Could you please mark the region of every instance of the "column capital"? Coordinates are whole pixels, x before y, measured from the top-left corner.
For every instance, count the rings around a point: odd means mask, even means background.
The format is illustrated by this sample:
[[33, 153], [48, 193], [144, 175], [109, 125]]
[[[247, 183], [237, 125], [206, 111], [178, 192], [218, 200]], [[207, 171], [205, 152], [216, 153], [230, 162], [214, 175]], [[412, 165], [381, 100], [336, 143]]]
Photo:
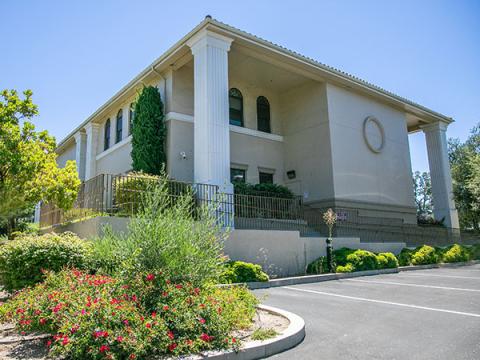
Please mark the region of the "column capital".
[[84, 128], [87, 133], [92, 131], [96, 131], [100, 129], [100, 124], [91, 122], [90, 122], [86, 124]]
[[449, 124], [445, 122], [441, 121], [437, 121], [429, 124], [423, 125], [420, 126], [420, 130], [421, 128], [423, 132], [442, 131], [446, 131]]
[[233, 41], [233, 39], [219, 34], [206, 29], [202, 29], [185, 43], [191, 48], [193, 54], [197, 53], [201, 48], [209, 46], [217, 48], [228, 52]]
[[86, 139], [86, 135], [87, 136], [86, 132], [79, 131], [75, 133], [74, 136], [75, 141], [77, 144], [81, 142], [82, 140]]

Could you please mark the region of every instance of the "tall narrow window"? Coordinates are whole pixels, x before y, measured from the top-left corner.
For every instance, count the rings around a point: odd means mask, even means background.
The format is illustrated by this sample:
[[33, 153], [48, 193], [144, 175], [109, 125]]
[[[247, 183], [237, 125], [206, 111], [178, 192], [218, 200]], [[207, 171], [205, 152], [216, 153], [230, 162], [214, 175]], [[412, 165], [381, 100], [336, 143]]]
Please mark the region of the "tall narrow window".
[[257, 98], [257, 127], [259, 131], [270, 133], [271, 132], [270, 119], [270, 106], [269, 102], [267, 98], [263, 96], [261, 96]]
[[107, 119], [107, 120], [104, 127], [104, 150], [107, 150], [110, 146], [110, 119]]
[[132, 128], [135, 115], [135, 104], [133, 103], [131, 103], [129, 107], [129, 123], [128, 134], [130, 135], [132, 132]]
[[229, 92], [229, 114], [230, 124], [243, 127], [244, 126], [243, 119], [243, 97], [241, 92], [237, 88], [232, 88]]
[[117, 143], [121, 141], [122, 140], [123, 124], [123, 111], [124, 110], [120, 109], [117, 114], [116, 121], [116, 138], [115, 143]]

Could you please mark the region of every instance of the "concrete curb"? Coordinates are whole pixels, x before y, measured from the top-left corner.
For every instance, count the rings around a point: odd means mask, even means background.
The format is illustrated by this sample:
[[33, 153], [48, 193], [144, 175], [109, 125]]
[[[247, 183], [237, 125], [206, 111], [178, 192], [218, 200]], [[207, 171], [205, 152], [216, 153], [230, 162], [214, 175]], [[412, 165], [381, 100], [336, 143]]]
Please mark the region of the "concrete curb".
[[233, 351], [221, 352], [223, 351], [211, 352], [207, 352], [200, 355], [189, 356], [181, 359], [190, 360], [212, 359], [219, 360], [250, 360], [261, 359], [284, 351], [294, 347], [303, 341], [305, 334], [305, 323], [303, 319], [297, 315], [287, 311], [273, 307], [259, 304], [258, 308], [265, 311], [285, 317], [289, 320], [289, 326], [282, 334], [274, 338], [263, 341], [253, 341], [246, 343], [244, 347], [237, 352]]
[[250, 282], [246, 284], [250, 290], [271, 288], [272, 287], [288, 286], [300, 284], [314, 283], [319, 282], [335, 280], [365, 276], [384, 274], [399, 273], [399, 268], [394, 268], [392, 269], [371, 270], [365, 271], [361, 271], [349, 273], [339, 273], [325, 274], [311, 275], [292, 277], [270, 280], [267, 282]]
[[292, 277], [270, 280], [267, 282], [253, 282], [245, 283], [250, 290], [265, 289], [275, 287], [322, 282], [327, 281], [366, 276], [385, 274], [398, 273], [402, 271], [408, 271], [428, 269], [439, 268], [451, 268], [471, 265], [480, 264], [480, 260], [474, 260], [474, 261], [454, 263], [446, 263], [425, 265], [409, 266], [399, 267], [399, 268], [375, 270], [361, 271], [349, 273], [341, 273], [325, 274], [311, 275]]
[[415, 265], [399, 267], [399, 271], [405, 271], [422, 270], [426, 269], [443, 268], [452, 268], [471, 265], [480, 264], [480, 260], [475, 260], [466, 262], [448, 263], [431, 264], [425, 265]]

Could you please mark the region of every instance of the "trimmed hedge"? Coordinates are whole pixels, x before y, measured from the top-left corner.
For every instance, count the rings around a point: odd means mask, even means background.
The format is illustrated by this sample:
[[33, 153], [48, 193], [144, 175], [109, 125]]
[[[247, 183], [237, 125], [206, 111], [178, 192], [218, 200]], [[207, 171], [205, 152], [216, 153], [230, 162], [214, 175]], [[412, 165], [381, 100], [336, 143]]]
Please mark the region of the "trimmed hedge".
[[[399, 262], [393, 253], [382, 253], [376, 254], [372, 252], [360, 249], [341, 248], [333, 252], [335, 268], [337, 272], [341, 273], [391, 268], [395, 268], [398, 267]], [[328, 272], [326, 260], [326, 257], [321, 257], [316, 260], [307, 266], [307, 274], [319, 274]]]
[[276, 184], [266, 184], [268, 183], [260, 184], [253, 184], [236, 181], [233, 182], [234, 187], [234, 191], [236, 194], [247, 195], [262, 196], [269, 197], [290, 199], [294, 198], [294, 194], [290, 189], [285, 186], [280, 185]]
[[65, 267], [74, 267], [78, 269], [89, 269], [93, 262], [93, 257], [92, 244], [79, 238], [74, 233], [66, 232], [60, 235], [53, 233], [46, 234], [41, 236], [26, 236], [20, 237], [8, 242], [0, 248], [0, 280], [7, 291], [18, 290], [28, 286], [31, 286], [43, 280], [45, 271], [52, 271], [56, 272], [61, 270]]
[[226, 268], [224, 272], [221, 277], [221, 283], [233, 283], [256, 282], [265, 282], [269, 280], [268, 275], [264, 272], [262, 270], [261, 266], [256, 264], [239, 261], [233, 261], [226, 264]]
[[419, 265], [425, 265], [441, 263], [445, 263], [464, 262], [480, 258], [480, 245], [468, 246], [463, 246], [458, 244], [454, 244], [445, 248], [436, 248], [426, 245], [420, 246], [414, 249], [403, 248], [399, 258], [400, 266]]

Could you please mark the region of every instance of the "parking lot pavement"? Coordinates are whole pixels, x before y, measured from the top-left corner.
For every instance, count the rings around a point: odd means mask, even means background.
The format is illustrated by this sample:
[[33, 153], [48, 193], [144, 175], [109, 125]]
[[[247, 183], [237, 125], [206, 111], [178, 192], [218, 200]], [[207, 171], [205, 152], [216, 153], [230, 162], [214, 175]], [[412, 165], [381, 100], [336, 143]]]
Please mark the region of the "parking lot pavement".
[[290, 311], [304, 318], [306, 325], [306, 337], [303, 343], [286, 352], [273, 356], [277, 359], [409, 359], [445, 359], [454, 360], [459, 359], [480, 360], [480, 264], [470, 266], [412, 271], [395, 274], [379, 275], [309, 284], [281, 287], [254, 291], [263, 303]]

